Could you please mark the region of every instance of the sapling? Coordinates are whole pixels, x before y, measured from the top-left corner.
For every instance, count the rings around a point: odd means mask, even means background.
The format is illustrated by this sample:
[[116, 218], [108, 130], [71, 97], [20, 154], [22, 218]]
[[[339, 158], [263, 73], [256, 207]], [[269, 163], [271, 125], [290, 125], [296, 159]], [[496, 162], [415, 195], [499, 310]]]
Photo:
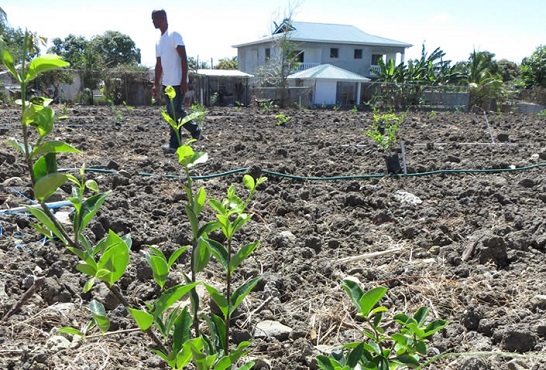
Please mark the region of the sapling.
[[384, 114], [379, 114], [374, 112], [373, 121], [369, 129], [363, 132], [369, 137], [376, 142], [376, 143], [385, 153], [385, 159], [387, 163], [387, 168], [389, 173], [397, 173], [401, 170], [400, 165], [400, 161], [397, 154], [392, 154], [392, 149], [395, 142], [402, 123], [404, 119], [404, 114], [398, 115], [394, 113]]
[[363, 321], [366, 327], [362, 331], [364, 340], [343, 345], [340, 351], [336, 351], [328, 356], [321, 355], [317, 357], [318, 368], [322, 370], [349, 370], [356, 369], [381, 370], [391, 370], [407, 368], [418, 368], [425, 364], [428, 353], [428, 341], [432, 335], [446, 327], [448, 323], [443, 320], [436, 320], [426, 323], [429, 311], [424, 307], [419, 308], [414, 315], [410, 316], [404, 313], [394, 315], [393, 320], [400, 328], [396, 331], [389, 322], [385, 322], [383, 315], [388, 312], [388, 308], [378, 305], [379, 301], [384, 297], [389, 289], [379, 286], [364, 292], [357, 282], [346, 278], [341, 284], [357, 310], [357, 314]]

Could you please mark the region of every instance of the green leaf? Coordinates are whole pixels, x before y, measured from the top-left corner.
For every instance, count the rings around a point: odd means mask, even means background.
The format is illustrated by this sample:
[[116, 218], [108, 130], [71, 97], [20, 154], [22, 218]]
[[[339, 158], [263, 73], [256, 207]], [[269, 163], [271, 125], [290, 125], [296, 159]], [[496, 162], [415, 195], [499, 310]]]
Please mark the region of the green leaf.
[[56, 192], [57, 189], [65, 183], [67, 179], [66, 175], [59, 173], [52, 173], [39, 179], [36, 183], [34, 187], [34, 191], [36, 199], [40, 201], [44, 201]]
[[56, 153], [48, 153], [40, 158], [34, 163], [33, 167], [33, 171], [35, 182], [41, 179], [49, 174], [55, 173], [57, 172], [57, 168]]
[[[42, 209], [33, 207], [26, 207], [26, 210], [29, 212], [43, 224], [47, 230], [49, 230], [66, 245], [68, 244], [67, 240], [65, 239], [63, 235], [59, 230], [54, 223], [45, 213]], [[49, 237], [51, 236], [45, 235]]]
[[102, 333], [104, 333], [109, 330], [110, 324], [109, 320], [106, 314], [104, 305], [100, 302], [96, 300], [92, 300], [89, 305], [89, 309], [92, 315], [93, 319], [95, 323]]
[[67, 67], [71, 64], [63, 60], [60, 56], [52, 54], [44, 54], [44, 55], [34, 58], [30, 63], [25, 77], [25, 81], [28, 82], [35, 78], [41, 73], [51, 70]]
[[349, 279], [344, 279], [341, 283], [342, 288], [344, 289], [351, 299], [353, 303], [356, 307], [359, 313], [362, 312], [360, 300], [364, 295], [363, 291], [357, 282]]
[[85, 336], [81, 331], [75, 328], [69, 327], [63, 327], [57, 330], [58, 333], [63, 333], [80, 336]]
[[13, 58], [9, 52], [6, 48], [2, 48], [4, 49], [0, 49], [0, 59], [2, 63], [11, 73], [17, 80], [19, 83], [23, 80], [22, 79], [20, 75], [17, 71], [15, 67]]
[[101, 269], [107, 270], [109, 274], [100, 278], [102, 280], [111, 285], [121, 278], [124, 274], [129, 261], [129, 248], [125, 241], [114, 232], [110, 230], [106, 239], [103, 245], [105, 248], [97, 264], [100, 272]]
[[80, 211], [78, 213], [78, 232], [82, 231], [86, 228], [89, 223], [99, 210], [101, 206], [109, 195], [110, 191], [107, 192], [96, 194], [90, 197], [83, 202], [80, 207]]
[[210, 199], [209, 202], [209, 204], [213, 210], [217, 212], [218, 214], [227, 215], [227, 211], [222, 202], [219, 201], [214, 199]]
[[198, 215], [200, 214], [203, 208], [206, 201], [206, 192], [203, 186], [198, 191], [195, 197], [194, 202], [194, 212], [197, 216]]
[[127, 309], [132, 316], [135, 321], [140, 329], [144, 331], [148, 329], [152, 326], [154, 318], [153, 315], [152, 315], [145, 311], [129, 307], [127, 307]]
[[89, 292], [93, 287], [96, 281], [96, 277], [95, 279], [94, 277], [86, 281], [85, 285], [84, 283], [83, 292], [85, 293]]
[[200, 272], [204, 270], [208, 263], [210, 259], [210, 255], [211, 253], [206, 241], [201, 238], [197, 240], [195, 252], [193, 253], [194, 261], [193, 260], [195, 272]]
[[230, 314], [232, 314], [241, 303], [246, 296], [250, 293], [257, 283], [261, 280], [262, 276], [258, 276], [249, 280], [241, 286], [234, 291], [231, 297], [230, 302], [231, 303], [230, 308]]
[[258, 247], [260, 243], [259, 241], [254, 241], [256, 242], [250, 243], [248, 244], [239, 249], [235, 255], [231, 257], [229, 272], [233, 273], [242, 262]]
[[392, 362], [409, 367], [410, 368], [418, 368], [420, 365], [419, 360], [410, 355], [400, 355], [392, 359]]
[[343, 366], [341, 363], [334, 359], [327, 356], [321, 355], [320, 355], [316, 357], [318, 368], [322, 370], [350, 370], [349, 366]]
[[49, 134], [53, 130], [54, 116], [54, 112], [51, 108], [47, 107], [40, 107], [40, 109], [37, 109], [35, 114], [33, 118], [33, 121], [31, 125], [35, 128], [39, 135], [42, 138]]
[[172, 335], [173, 343], [173, 352], [179, 352], [183, 347], [184, 343], [191, 339], [191, 334], [192, 318], [186, 306], [183, 311], [177, 317], [174, 323], [174, 331]]
[[228, 271], [229, 268], [228, 263], [228, 252], [224, 246], [220, 243], [214, 240], [206, 238], [205, 240], [211, 252], [215, 257], [217, 261], [221, 264], [225, 271]]
[[96, 267], [91, 265], [82, 263], [79, 263], [76, 265], [76, 269], [81, 272], [91, 277], [95, 277], [97, 275], [97, 271]]
[[184, 296], [195, 287], [199, 283], [193, 283], [184, 285], [180, 284], [165, 290], [161, 295], [155, 302], [152, 314], [156, 318], [163, 314], [167, 309]]
[[168, 265], [164, 257], [165, 256], [161, 257], [157, 255], [148, 255], [147, 259], [153, 273], [153, 277], [155, 281], [159, 286], [162, 290], [166, 283], [169, 271]]
[[219, 223], [215, 221], [210, 221], [212, 222], [207, 222], [205, 225], [201, 226], [196, 236], [197, 238], [201, 238], [214, 231], [221, 227]]
[[367, 317], [370, 312], [374, 307], [383, 297], [387, 293], [388, 289], [384, 287], [375, 287], [368, 291], [360, 299], [361, 314]]
[[228, 317], [229, 308], [229, 305], [228, 301], [217, 289], [212, 286], [205, 283], [205, 287], [209, 293], [214, 302], [215, 302], [221, 311], [225, 319], [226, 318]]
[[255, 189], [256, 184], [254, 179], [251, 175], [245, 174], [243, 178], [243, 183], [247, 189], [251, 190], [251, 191]]
[[[25, 150], [24, 143], [20, 143], [14, 138], [10, 138], [7, 142], [10, 146], [19, 151], [23, 154], [26, 154]], [[30, 153], [32, 150], [32, 146], [31, 148], [30, 144], [27, 144], [28, 149], [28, 153]]]
[[448, 324], [448, 322], [444, 320], [435, 320], [433, 321], [427, 325], [424, 331], [424, 338], [426, 338], [439, 331], [446, 327]]
[[413, 316], [419, 326], [425, 325], [424, 324], [425, 322], [427, 317], [428, 317], [429, 312], [428, 308], [424, 307], [420, 307]]
[[347, 359], [347, 365], [352, 368], [356, 367], [360, 360], [363, 356], [364, 352], [364, 345], [365, 344], [361, 343], [351, 351]]
[[35, 147], [32, 153], [31, 157], [36, 157], [44, 154], [53, 153], [80, 153], [81, 151], [64, 142], [60, 141], [47, 141], [39, 146]]
[[168, 268], [170, 269], [174, 263], [175, 263], [182, 253], [184, 253], [188, 248], [188, 246], [183, 246], [174, 251], [169, 258], [168, 263]]
[[196, 235], [199, 229], [199, 221], [197, 216], [194, 212], [190, 205], [186, 204], [185, 207], [186, 213], [190, 222], [190, 224], [192, 228], [192, 235]]

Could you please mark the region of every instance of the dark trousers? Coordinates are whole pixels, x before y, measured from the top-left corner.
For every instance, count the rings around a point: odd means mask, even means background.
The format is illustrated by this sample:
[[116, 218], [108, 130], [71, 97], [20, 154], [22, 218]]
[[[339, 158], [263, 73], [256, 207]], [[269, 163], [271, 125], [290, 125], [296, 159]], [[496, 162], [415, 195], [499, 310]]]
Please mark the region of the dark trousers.
[[[184, 95], [181, 91], [181, 86], [173, 86], [176, 93], [176, 95], [171, 103], [171, 101], [167, 95], [165, 95], [167, 112], [171, 118], [177, 122], [188, 115], [184, 109]], [[194, 139], [199, 139], [201, 133], [201, 129], [197, 123], [193, 121], [189, 121], [182, 126], [191, 134]], [[170, 135], [169, 146], [172, 148], [178, 148], [181, 143], [179, 143], [176, 133], [173, 127], [169, 125], [170, 129]], [[163, 86], [163, 90], [165, 90], [166, 86]]]

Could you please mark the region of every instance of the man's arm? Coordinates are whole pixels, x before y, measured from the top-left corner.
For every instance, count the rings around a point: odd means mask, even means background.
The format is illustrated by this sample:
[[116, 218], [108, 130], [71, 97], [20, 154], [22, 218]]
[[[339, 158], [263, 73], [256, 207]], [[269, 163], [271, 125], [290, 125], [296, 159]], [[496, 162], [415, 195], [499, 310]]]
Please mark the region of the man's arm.
[[184, 45], [178, 45], [177, 47], [177, 51], [181, 59], [182, 78], [181, 83], [181, 89], [182, 93], [186, 93], [188, 90], [188, 85], [187, 87], [188, 79], [188, 64], [186, 50]]
[[162, 69], [161, 58], [157, 56], [156, 61], [155, 70], [155, 74], [154, 85], [152, 89], [153, 96], [157, 96], [161, 90], [161, 85]]

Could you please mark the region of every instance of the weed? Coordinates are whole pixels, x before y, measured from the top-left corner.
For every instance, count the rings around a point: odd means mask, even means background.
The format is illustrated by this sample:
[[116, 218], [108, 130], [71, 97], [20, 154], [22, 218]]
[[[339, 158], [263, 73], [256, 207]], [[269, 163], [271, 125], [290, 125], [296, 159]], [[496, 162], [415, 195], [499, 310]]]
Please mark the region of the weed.
[[546, 118], [546, 109], [544, 109], [540, 111], [536, 114], [540, 117], [545, 118]]

